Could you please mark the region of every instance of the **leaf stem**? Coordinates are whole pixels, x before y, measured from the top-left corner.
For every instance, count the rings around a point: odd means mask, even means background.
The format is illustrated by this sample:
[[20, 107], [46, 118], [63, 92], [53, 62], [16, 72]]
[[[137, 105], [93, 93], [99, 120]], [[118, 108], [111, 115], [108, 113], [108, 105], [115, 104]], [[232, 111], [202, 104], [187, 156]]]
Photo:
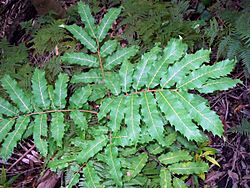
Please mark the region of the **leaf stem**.
[[102, 60], [100, 52], [100, 47], [98, 39], [96, 39], [96, 41], [98, 48], [97, 50], [98, 56], [100, 67], [102, 74], [103, 82], [105, 80], [105, 76], [103, 66]]

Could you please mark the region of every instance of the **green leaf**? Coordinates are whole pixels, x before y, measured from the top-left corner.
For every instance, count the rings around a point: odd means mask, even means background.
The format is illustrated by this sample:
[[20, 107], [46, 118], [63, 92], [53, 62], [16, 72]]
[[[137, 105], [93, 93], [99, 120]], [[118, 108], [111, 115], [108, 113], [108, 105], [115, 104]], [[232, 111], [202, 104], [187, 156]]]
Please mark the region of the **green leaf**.
[[119, 15], [121, 11], [121, 9], [119, 8], [110, 8], [106, 14], [104, 16], [100, 24], [97, 29], [97, 37], [99, 40], [99, 42], [103, 42], [102, 41], [106, 36], [108, 32], [112, 25]]
[[83, 45], [92, 52], [94, 53], [97, 52], [97, 45], [95, 41], [95, 40], [92, 39], [86, 31], [79, 26], [78, 26], [75, 24], [68, 26], [64, 26], [69, 32], [73, 34], [74, 37], [80, 41], [82, 45]]
[[71, 97], [70, 100], [71, 107], [72, 106], [76, 108], [82, 108], [83, 105], [87, 102], [89, 97], [92, 93], [92, 91], [90, 87], [80, 87], [82, 88], [78, 88]]
[[109, 73], [111, 74], [106, 74], [105, 86], [110, 90], [112, 94], [116, 95], [116, 96], [120, 94], [121, 92], [120, 82], [120, 78], [118, 74], [114, 73]]
[[165, 72], [164, 69], [165, 69], [171, 64], [178, 60], [183, 56], [187, 49], [187, 45], [183, 43], [181, 39], [171, 39], [164, 50], [163, 56], [158, 61], [154, 62], [148, 76], [150, 80], [147, 84], [148, 89], [149, 88], [152, 87], [152, 88], [159, 84], [159, 80], [164, 76], [165, 76]]
[[64, 118], [64, 114], [60, 112], [56, 112], [51, 114], [52, 118], [50, 128], [52, 136], [56, 142], [56, 144], [58, 147], [62, 147], [62, 141], [64, 134], [65, 129]]
[[129, 134], [126, 128], [121, 128], [121, 130], [116, 132], [112, 134], [112, 144], [116, 146], [121, 146], [123, 147], [132, 145], [132, 142], [130, 140]]
[[224, 78], [216, 79], [217, 80], [210, 79], [203, 85], [199, 88], [197, 88], [198, 91], [202, 93], [211, 93], [215, 91], [218, 91], [227, 90], [234, 87], [238, 84], [242, 84], [242, 81], [238, 79], [234, 79], [223, 77]]
[[73, 75], [72, 80], [71, 78], [71, 83], [99, 83], [102, 79], [102, 75], [100, 70], [94, 69], [92, 69], [88, 72], [86, 72], [78, 74]]
[[163, 138], [164, 124], [160, 116], [160, 114], [158, 110], [157, 111], [156, 101], [151, 93], [144, 92], [142, 96], [142, 104], [144, 105], [141, 110], [142, 111], [143, 119], [141, 119], [145, 122], [146, 126], [147, 124], [148, 132], [152, 138], [157, 140], [159, 143], [160, 144], [164, 146], [165, 144], [162, 138]]
[[92, 92], [90, 96], [89, 97], [89, 101], [98, 101], [96, 100], [100, 99], [104, 98], [107, 92], [107, 87], [106, 89], [105, 85], [101, 84], [95, 84], [93, 88], [92, 86]]
[[125, 101], [126, 105], [125, 112], [126, 119], [125, 117], [125, 122], [127, 126], [128, 134], [130, 140], [135, 143], [138, 141], [140, 134], [141, 131], [140, 124], [141, 117], [139, 113], [140, 104], [140, 100], [138, 96], [136, 95], [131, 95], [127, 97], [126, 97]]
[[22, 136], [26, 129], [30, 121], [29, 117], [24, 116], [20, 116], [16, 121], [15, 128], [12, 132], [11, 131], [5, 139], [2, 145], [0, 153], [2, 158], [5, 160], [6, 160], [9, 158], [17, 144], [17, 142], [21, 140]]
[[216, 63], [212, 66], [203, 66], [196, 70], [186, 77], [185, 77], [178, 83], [177, 88], [188, 89], [200, 88], [209, 78], [211, 78], [215, 79], [228, 74], [231, 72], [235, 65], [235, 62], [233, 61], [227, 60]]
[[67, 95], [67, 82], [69, 81], [69, 77], [66, 74], [60, 73], [57, 80], [55, 84], [54, 97], [54, 105], [60, 109], [63, 109], [65, 107], [66, 103], [66, 99], [65, 99]]
[[50, 102], [48, 93], [47, 88], [47, 82], [45, 78], [45, 72], [36, 68], [33, 75], [32, 80], [32, 88], [33, 98], [36, 106], [44, 110], [44, 109], [48, 109], [50, 106]]
[[71, 179], [68, 183], [66, 187], [64, 188], [71, 188], [77, 184], [79, 182], [80, 178], [80, 174], [76, 172], [77, 173], [74, 173], [73, 177]]
[[94, 168], [93, 163], [92, 161], [89, 161], [86, 165], [84, 169], [83, 170], [84, 175], [85, 177], [85, 181], [88, 188], [100, 188], [104, 186], [101, 186], [100, 182], [101, 180]]
[[105, 57], [112, 54], [116, 49], [118, 45], [118, 41], [116, 40], [109, 40], [105, 42], [102, 46], [100, 50], [101, 57]]
[[183, 57], [181, 61], [176, 62], [173, 66], [169, 67], [168, 71], [166, 76], [162, 78], [161, 82], [161, 86], [165, 88], [166, 87], [170, 87], [176, 82], [180, 81], [185, 75], [189, 73], [190, 70], [194, 70], [200, 67], [204, 62], [208, 62], [209, 61], [209, 57], [210, 51], [208, 50], [200, 50], [193, 54], [188, 54]]
[[200, 174], [208, 171], [209, 167], [207, 163], [203, 162], [187, 162], [185, 163], [179, 163], [173, 164], [168, 167], [169, 171], [173, 173], [185, 175], [185, 174], [189, 175], [190, 174]]
[[150, 72], [153, 62], [156, 61], [158, 53], [161, 51], [161, 48], [157, 46], [156, 46], [153, 48], [148, 52], [143, 55], [140, 61], [137, 65], [135, 69], [135, 71], [133, 75], [133, 82], [134, 80], [133, 87], [134, 89], [138, 90], [142, 87], [148, 83], [149, 75], [148, 73]]
[[161, 188], [172, 188], [171, 177], [171, 175], [169, 171], [165, 168], [161, 168], [160, 175], [160, 184]]
[[11, 129], [15, 122], [15, 120], [13, 119], [2, 119], [4, 120], [0, 121], [0, 142], [2, 142], [2, 141], [6, 136]]
[[51, 102], [51, 105], [52, 109], [56, 109], [55, 105], [55, 101], [53, 100], [55, 99], [54, 96], [55, 98], [54, 93], [54, 89], [52, 85], [48, 85], [48, 95]]
[[122, 48], [118, 50], [110, 56], [108, 56], [105, 62], [104, 67], [106, 70], [110, 70], [114, 68], [116, 66], [120, 64], [125, 60], [127, 60], [135, 55], [136, 55], [137, 51], [138, 51], [138, 47], [136, 46], [131, 46], [133, 47], [128, 47]]
[[130, 180], [134, 178], [139, 174], [146, 164], [148, 160], [148, 155], [145, 153], [140, 154], [139, 156], [131, 158], [131, 161], [130, 159], [131, 166], [129, 168], [129, 175], [128, 180]]
[[187, 186], [184, 181], [176, 177], [174, 177], [173, 180], [173, 187], [176, 188], [187, 188]]
[[96, 57], [80, 52], [76, 53], [72, 53], [72, 52], [70, 53], [66, 53], [61, 57], [62, 61], [67, 63], [68, 64], [73, 64], [71, 65], [77, 64], [82, 66], [93, 67], [99, 67], [99, 63]]
[[95, 22], [94, 18], [91, 14], [91, 9], [90, 11], [89, 5], [86, 4], [81, 1], [78, 4], [78, 11], [80, 15], [81, 19], [85, 26], [85, 28], [88, 33], [91, 37], [96, 38], [96, 33], [95, 35], [96, 27], [94, 23]]
[[18, 86], [16, 81], [12, 79], [9, 75], [5, 75], [1, 80], [3, 88], [4, 88], [9, 95], [12, 101], [16, 103], [20, 111], [25, 113], [26, 112], [31, 112], [32, 110], [32, 108], [30, 100], [21, 88]]
[[86, 162], [103, 148], [107, 144], [108, 140], [106, 136], [102, 135], [103, 136], [100, 136], [94, 140], [88, 141], [84, 141], [86, 142], [86, 146], [82, 149], [84, 150], [78, 154], [77, 159], [78, 162], [81, 163], [81, 164]]
[[223, 125], [219, 117], [215, 112], [210, 110], [210, 108], [206, 105], [207, 101], [201, 97], [199, 96], [184, 92], [178, 91], [180, 92], [175, 92], [176, 98], [177, 100], [181, 101], [184, 106], [189, 113], [192, 118], [205, 130], [211, 131], [214, 135], [222, 136], [223, 134]]
[[119, 187], [121, 187], [123, 183], [122, 182], [122, 177], [121, 166], [120, 159], [118, 157], [118, 151], [117, 147], [115, 147], [111, 144], [107, 146], [105, 150], [106, 163], [108, 164], [109, 168], [109, 172], [111, 176], [111, 177]]
[[7, 101], [0, 97], [0, 110], [1, 114], [3, 114], [9, 116], [15, 116], [19, 113], [18, 112], [17, 108], [13, 106]]
[[48, 133], [47, 132], [48, 128], [47, 123], [47, 115], [45, 114], [40, 114], [35, 116], [33, 132], [33, 136], [34, 142], [36, 146], [36, 147], [42, 156], [46, 157], [48, 152], [48, 143], [46, 139]]
[[116, 100], [108, 107], [111, 109], [110, 114], [110, 120], [108, 124], [109, 128], [114, 132], [118, 131], [120, 129], [120, 125], [122, 120], [124, 116], [124, 98], [122, 95], [121, 97], [117, 97]]
[[204, 137], [200, 132], [195, 124], [193, 123], [191, 118], [188, 113], [183, 106], [176, 98], [173, 93], [170, 93], [172, 92], [166, 90], [166, 91], [156, 93], [156, 99], [158, 100], [158, 104], [162, 112], [164, 112], [164, 116], [171, 124], [175, 126], [175, 129], [181, 133], [190, 140], [194, 140], [200, 142], [204, 140]]
[[74, 111], [70, 113], [70, 117], [71, 117], [77, 127], [79, 127], [81, 131], [86, 130], [87, 130], [88, 124], [86, 118], [83, 114], [82, 112], [78, 111]]
[[116, 100], [116, 98], [114, 97], [112, 98], [105, 98], [102, 102], [100, 108], [100, 110], [98, 114], [98, 119], [100, 120], [105, 117], [106, 117], [106, 114], [110, 112], [111, 108], [110, 107]]
[[130, 89], [132, 82], [132, 77], [134, 70], [134, 68], [132, 64], [128, 61], [124, 61], [121, 66], [119, 73], [119, 74], [121, 78], [122, 87], [122, 91], [125, 92], [125, 93], [130, 91]]
[[163, 154], [158, 158], [160, 162], [166, 165], [176, 163], [182, 161], [188, 161], [192, 159], [192, 158], [189, 154], [189, 152], [182, 150], [178, 150], [180, 151], [168, 152], [167, 154]]
[[164, 148], [158, 144], [156, 143], [154, 144], [150, 144], [147, 148], [148, 152], [154, 155], [156, 155], [163, 152], [164, 150]]

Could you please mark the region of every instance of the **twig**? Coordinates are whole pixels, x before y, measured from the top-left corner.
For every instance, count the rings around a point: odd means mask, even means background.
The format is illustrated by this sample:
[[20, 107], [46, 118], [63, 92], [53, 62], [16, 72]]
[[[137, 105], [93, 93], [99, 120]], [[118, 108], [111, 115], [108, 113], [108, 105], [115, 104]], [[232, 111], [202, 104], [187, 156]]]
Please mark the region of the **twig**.
[[9, 171], [17, 164], [30, 152], [35, 148], [35, 145], [34, 145], [27, 151], [16, 161], [7, 169], [7, 173]]

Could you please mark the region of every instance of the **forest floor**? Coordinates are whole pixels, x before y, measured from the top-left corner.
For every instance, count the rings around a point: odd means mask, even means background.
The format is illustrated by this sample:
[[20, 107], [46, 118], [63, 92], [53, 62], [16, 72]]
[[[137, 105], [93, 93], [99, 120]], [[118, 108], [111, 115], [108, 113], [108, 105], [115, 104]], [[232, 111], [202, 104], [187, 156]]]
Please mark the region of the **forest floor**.
[[[237, 125], [241, 124], [243, 116], [250, 116], [250, 86], [249, 79], [245, 75], [241, 64], [239, 63], [234, 71], [231, 75], [231, 77], [241, 79], [244, 84], [224, 92], [220, 92], [215, 95], [205, 95], [213, 109], [217, 112], [223, 122], [225, 131], [223, 138], [211, 137], [210, 146], [217, 149], [218, 153], [216, 158], [221, 167], [213, 165], [206, 177], [204, 184], [205, 187], [214, 187], [216, 186], [225, 188], [238, 187], [250, 187], [250, 141], [248, 137], [233, 131]], [[19, 180], [15, 182], [15, 187], [34, 187], [40, 181], [45, 181], [42, 179], [38, 179], [42, 170], [43, 159], [39, 155], [36, 150], [32, 139], [24, 140], [15, 151], [8, 163], [6, 169], [8, 177], [19, 176], [24, 178], [16, 178]], [[20, 43], [21, 40], [30, 40], [22, 38], [23, 33], [18, 28], [18, 26], [22, 21], [31, 19], [36, 17], [36, 11], [31, 6], [30, 2], [26, 0], [22, 1], [17, 0], [2, 13], [0, 21], [1, 26], [0, 31], [0, 35], [1, 39], [4, 35], [8, 35], [10, 41], [14, 43]], [[73, 0], [68, 0], [63, 2], [65, 7], [76, 2]], [[6, 25], [7, 21], [11, 27], [1, 27]], [[0, 5], [4, 6], [4, 1], [0, 0]], [[35, 58], [30, 57], [31, 60]]]

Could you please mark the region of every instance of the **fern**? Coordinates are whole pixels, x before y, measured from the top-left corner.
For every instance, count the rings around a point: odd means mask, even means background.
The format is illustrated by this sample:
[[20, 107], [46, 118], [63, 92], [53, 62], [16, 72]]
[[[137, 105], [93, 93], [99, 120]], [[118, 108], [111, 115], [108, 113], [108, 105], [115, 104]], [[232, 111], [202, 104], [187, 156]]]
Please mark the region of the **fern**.
[[[143, 55], [139, 61], [131, 63], [131, 60], [138, 50], [137, 46], [122, 48], [117, 45], [117, 41], [109, 40], [105, 38], [112, 23], [119, 15], [121, 8], [114, 8], [108, 11], [99, 25], [95, 25], [88, 5], [79, 2], [78, 6], [85, 28], [75, 25], [67, 26], [63, 25], [75, 38], [79, 39], [82, 44], [89, 51], [74, 53], [65, 53], [62, 59], [64, 63], [83, 65], [88, 67], [85, 72], [73, 75], [71, 79], [65, 73], [60, 73], [53, 87], [47, 83], [44, 71], [36, 69], [32, 78], [32, 94], [26, 94], [11, 77], [5, 76], [1, 81], [12, 102], [1, 99], [0, 108], [3, 117], [1, 123], [1, 140], [3, 144], [0, 153], [3, 159], [8, 159], [17, 143], [28, 128], [33, 125], [33, 137], [39, 152], [46, 157], [53, 155], [53, 159], [46, 165], [53, 170], [69, 168], [68, 188], [78, 183], [84, 187], [131, 187], [136, 186], [143, 187], [151, 186], [160, 187], [184, 185], [184, 181], [175, 177], [175, 174], [187, 176], [195, 174], [203, 174], [209, 169], [208, 164], [202, 161], [196, 161], [191, 150], [196, 151], [195, 144], [207, 140], [204, 131], [211, 131], [214, 135], [223, 136], [223, 126], [217, 114], [210, 110], [207, 100], [198, 95], [188, 92], [192, 90], [201, 91], [207, 93], [230, 88], [242, 82], [226, 77], [233, 69], [235, 62], [230, 60], [221, 61], [213, 65], [208, 65], [210, 51], [202, 49], [193, 54], [187, 54], [187, 45], [180, 39], [171, 39], [163, 50], [158, 44]], [[100, 105], [98, 112], [92, 110], [88, 104], [91, 100]], [[72, 93], [68, 88], [70, 84], [80, 83]], [[97, 126], [90, 123], [96, 115], [98, 119]], [[220, 88], [213, 84], [220, 81]]]
[[170, 38], [177, 37], [181, 35], [186, 42], [191, 46], [195, 45], [195, 41], [201, 40], [200, 36], [193, 27], [193, 25], [197, 25], [197, 21], [190, 21], [184, 19], [185, 15], [189, 10], [189, 1], [162, 1], [144, 0], [138, 1], [128, 0], [121, 3], [121, 6], [125, 8], [121, 15], [123, 18], [120, 25], [125, 26], [124, 37], [131, 44], [138, 44], [143, 47], [142, 51], [152, 48], [155, 41], [160, 42], [164, 45], [166, 45], [166, 42], [170, 40]]
[[240, 60], [242, 61], [245, 66], [245, 72], [247, 73], [246, 76], [249, 76], [250, 70], [250, 57], [249, 53], [250, 49], [250, 37], [249, 33], [250, 23], [250, 16], [249, 12], [245, 11], [246, 7], [243, 7], [243, 10], [239, 12], [226, 10], [224, 11], [220, 14], [221, 18], [225, 20], [227, 24], [223, 31], [225, 32], [224, 36], [220, 42], [218, 46], [218, 54], [217, 52], [218, 57], [223, 57], [232, 58], [236, 57]]

